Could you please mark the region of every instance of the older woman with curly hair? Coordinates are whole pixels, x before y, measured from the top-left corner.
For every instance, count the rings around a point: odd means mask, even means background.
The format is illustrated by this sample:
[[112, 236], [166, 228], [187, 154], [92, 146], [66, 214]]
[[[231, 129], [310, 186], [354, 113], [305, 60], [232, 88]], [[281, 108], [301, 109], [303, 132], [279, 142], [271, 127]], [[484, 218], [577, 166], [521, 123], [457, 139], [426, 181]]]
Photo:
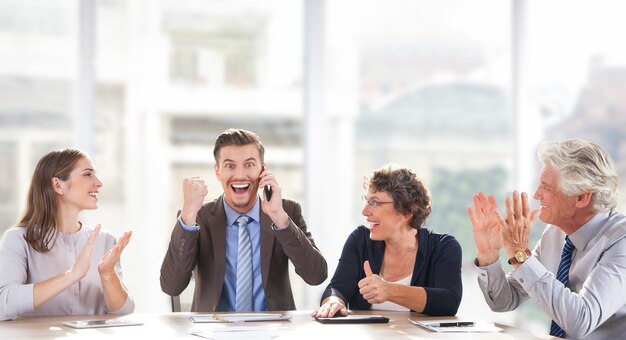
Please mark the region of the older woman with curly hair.
[[438, 316], [455, 315], [461, 302], [462, 293], [461, 270], [462, 250], [456, 239], [449, 235], [436, 233], [423, 227], [431, 211], [431, 201], [428, 191], [415, 173], [406, 168], [388, 166], [374, 171], [363, 183], [368, 192], [364, 197], [365, 203], [362, 213], [367, 219], [368, 226], [359, 226], [348, 237], [333, 278], [323, 294], [320, 308], [311, 315], [317, 317], [331, 317], [337, 315], [347, 315], [348, 309], [365, 310], [369, 309], [409, 311]]

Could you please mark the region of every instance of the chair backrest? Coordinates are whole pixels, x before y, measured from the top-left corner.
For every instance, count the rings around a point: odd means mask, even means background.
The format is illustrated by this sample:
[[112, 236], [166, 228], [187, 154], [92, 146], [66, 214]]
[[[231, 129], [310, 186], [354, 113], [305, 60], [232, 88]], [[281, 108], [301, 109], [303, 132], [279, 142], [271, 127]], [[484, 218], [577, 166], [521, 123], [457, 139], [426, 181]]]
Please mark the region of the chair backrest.
[[[190, 281], [187, 287], [180, 295], [174, 296], [170, 296], [171, 304], [171, 308], [172, 312], [189, 312], [191, 309], [191, 302], [193, 298], [193, 294], [195, 286], [195, 273], [192, 272], [192, 277], [191, 275]], [[178, 209], [176, 217], [178, 219], [182, 211]], [[183, 301], [181, 304], [181, 297], [182, 296]]]
[[195, 287], [195, 274], [192, 274], [189, 284], [181, 294], [176, 296], [170, 296], [171, 308], [171, 312], [190, 312], [191, 310]]
[[172, 312], [181, 312], [181, 309], [180, 296], [170, 296], [171, 300], [171, 308]]

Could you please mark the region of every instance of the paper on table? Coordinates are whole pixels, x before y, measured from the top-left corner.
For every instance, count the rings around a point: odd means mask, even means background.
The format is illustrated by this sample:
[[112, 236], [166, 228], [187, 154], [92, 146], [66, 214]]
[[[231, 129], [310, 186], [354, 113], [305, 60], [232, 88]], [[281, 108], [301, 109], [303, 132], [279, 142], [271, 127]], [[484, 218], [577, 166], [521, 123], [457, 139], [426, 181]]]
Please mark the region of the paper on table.
[[503, 329], [498, 327], [493, 323], [489, 322], [474, 322], [474, 326], [444, 327], [436, 326], [440, 323], [459, 322], [467, 322], [466, 320], [460, 321], [442, 320], [430, 319], [426, 322], [413, 320], [409, 318], [410, 322], [420, 327], [436, 332], [452, 332], [450, 333], [459, 332], [474, 332], [478, 333], [483, 332], [499, 332]]
[[257, 326], [253, 327], [251, 326], [236, 326], [234, 327], [212, 328], [209, 329], [200, 327], [191, 329], [188, 332], [189, 334], [209, 339], [218, 340], [229, 339], [227, 340], [242, 339], [248, 339], [253, 338], [256, 340], [269, 340], [293, 331], [293, 329], [286, 327], [271, 327]]
[[202, 314], [190, 315], [189, 318], [192, 322], [197, 323], [214, 323], [237, 322], [269, 321], [274, 321], [287, 320], [291, 319], [291, 316], [279, 314], [271, 313], [235, 313], [233, 314]]

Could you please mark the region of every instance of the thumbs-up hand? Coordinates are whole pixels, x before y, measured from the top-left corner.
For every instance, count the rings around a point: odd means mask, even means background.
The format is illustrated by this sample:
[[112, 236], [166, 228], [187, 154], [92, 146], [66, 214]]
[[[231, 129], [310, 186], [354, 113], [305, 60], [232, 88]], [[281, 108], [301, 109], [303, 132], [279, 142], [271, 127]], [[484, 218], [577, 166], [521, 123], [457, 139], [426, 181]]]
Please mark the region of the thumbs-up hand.
[[378, 275], [373, 273], [370, 266], [369, 261], [365, 261], [363, 265], [364, 270], [366, 277], [359, 281], [358, 285], [360, 293], [366, 301], [371, 304], [375, 304], [381, 303], [387, 301], [388, 297], [387, 289], [388, 287], [388, 282]]
[[364, 264], [364, 270], [367, 278], [373, 276], [373, 273], [370, 266], [369, 261], [365, 261]]

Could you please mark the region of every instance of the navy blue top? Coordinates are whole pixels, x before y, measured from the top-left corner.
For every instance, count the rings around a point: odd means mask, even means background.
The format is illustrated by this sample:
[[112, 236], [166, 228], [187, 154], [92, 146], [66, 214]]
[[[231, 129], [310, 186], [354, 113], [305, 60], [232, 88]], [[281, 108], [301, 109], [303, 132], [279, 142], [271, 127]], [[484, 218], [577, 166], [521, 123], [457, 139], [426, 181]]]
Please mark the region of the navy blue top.
[[[417, 233], [419, 245], [415, 261], [411, 282], [411, 286], [420, 286], [426, 290], [427, 299], [423, 314], [435, 316], [448, 316], [455, 315], [461, 302], [462, 294], [461, 266], [462, 256], [461, 246], [455, 238], [446, 234], [437, 234], [425, 228], [420, 228]], [[370, 231], [364, 226], [359, 226], [349, 236], [344, 246], [337, 268], [331, 281], [322, 296], [322, 300], [331, 295], [337, 296], [347, 303], [349, 309], [362, 310], [372, 309], [370, 305], [359, 292], [358, 282], [366, 276], [363, 267], [364, 261], [368, 260], [374, 273], [380, 273], [385, 247], [385, 241], [374, 241], [370, 239]]]

